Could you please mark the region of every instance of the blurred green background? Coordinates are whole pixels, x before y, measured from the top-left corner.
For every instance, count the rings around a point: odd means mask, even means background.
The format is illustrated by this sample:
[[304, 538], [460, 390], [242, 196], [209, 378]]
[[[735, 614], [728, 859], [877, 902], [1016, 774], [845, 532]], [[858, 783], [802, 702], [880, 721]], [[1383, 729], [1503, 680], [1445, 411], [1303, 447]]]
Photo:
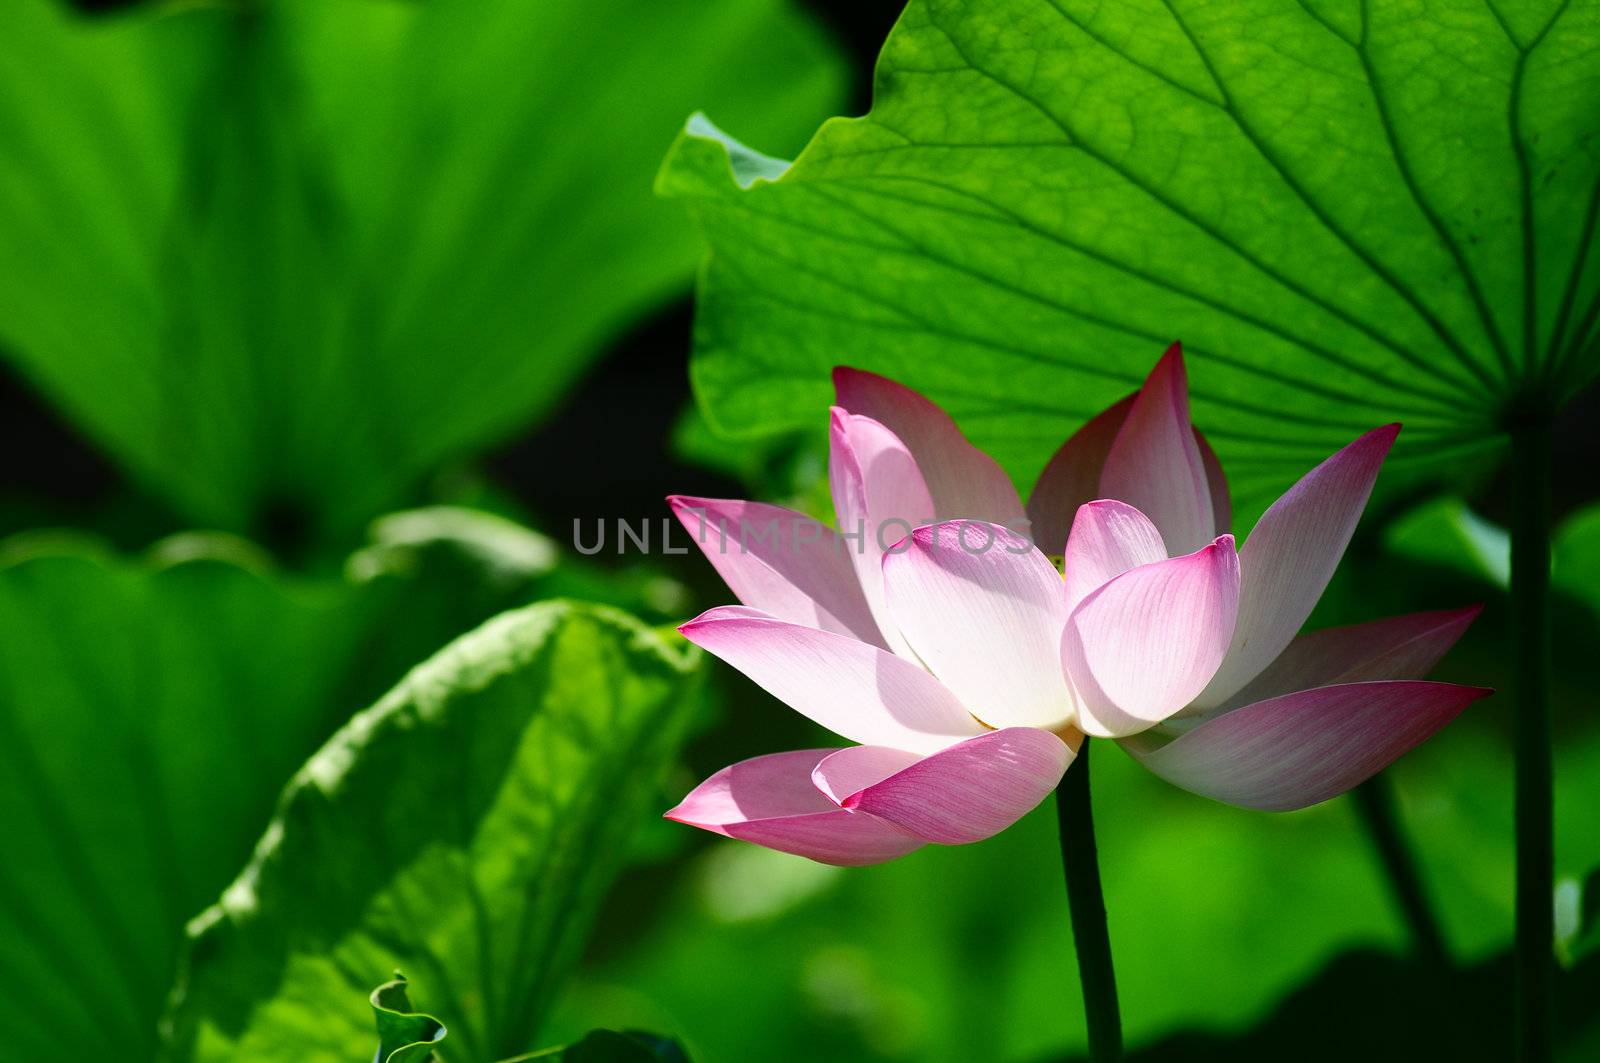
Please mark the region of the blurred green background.
[[[764, 151], [791, 158], [827, 116], [866, 110], [873, 62], [900, 8], [887, 0], [265, 0], [180, 4], [16, 0], [0, 12], [0, 735], [9, 763], [0, 782], [0, 1016], [16, 1058], [347, 1058], [372, 1027], [364, 995], [404, 961], [413, 1002], [456, 1028], [441, 1057], [477, 1060], [575, 1040], [590, 1028], [642, 1028], [679, 1039], [694, 1060], [1056, 1060], [1082, 1050], [1082, 1014], [1049, 803], [994, 840], [852, 871], [821, 866], [660, 822], [658, 813], [716, 767], [757, 753], [827, 743], [812, 727], [725, 668], [699, 666], [666, 627], [728, 596], [699, 556], [574, 551], [573, 528], [621, 519], [663, 535], [666, 493], [781, 499], [826, 515], [824, 417], [760, 441], [722, 439], [693, 406], [690, 286], [704, 247], [681, 207], [651, 193], [656, 172], [689, 112], [702, 109]], [[1508, 700], [1490, 699], [1387, 773], [1373, 799], [1393, 799], [1442, 929], [1449, 961], [1420, 954], [1353, 798], [1278, 817], [1233, 810], [1168, 787], [1117, 753], [1097, 758], [1094, 785], [1110, 921], [1129, 1043], [1159, 1059], [1507, 1058], [1512, 845]], [[1393, 490], [1369, 513], [1314, 626], [1484, 600], [1486, 612], [1437, 674], [1470, 684], [1505, 685], [1505, 475], [1487, 457], [1447, 496]], [[1574, 879], [1600, 865], [1600, 657], [1600, 400], [1592, 388], [1564, 411], [1557, 431], [1557, 874]], [[1600, 973], [1574, 951], [1561, 1010], [1569, 1059], [1600, 1059]], [[521, 614], [454, 647], [385, 697], [409, 670], [498, 613], [560, 598], [600, 605]], [[492, 734], [516, 756], [485, 768]], [[583, 803], [585, 786], [615, 800], [610, 812]]]

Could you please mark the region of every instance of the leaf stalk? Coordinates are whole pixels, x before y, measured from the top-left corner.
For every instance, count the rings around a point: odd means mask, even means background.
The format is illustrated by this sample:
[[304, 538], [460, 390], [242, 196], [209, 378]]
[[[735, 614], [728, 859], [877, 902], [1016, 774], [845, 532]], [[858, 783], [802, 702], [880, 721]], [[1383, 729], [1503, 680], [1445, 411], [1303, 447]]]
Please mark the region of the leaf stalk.
[[1551, 430], [1548, 416], [1534, 415], [1511, 423], [1512, 520], [1511, 525], [1511, 593], [1515, 727], [1515, 790], [1516, 868], [1514, 986], [1516, 1057], [1519, 1063], [1548, 1063], [1552, 1058], [1553, 936], [1554, 932], [1553, 801], [1550, 700]]
[[1386, 773], [1380, 773], [1356, 787], [1352, 795], [1359, 818], [1374, 847], [1384, 872], [1388, 888], [1411, 934], [1413, 948], [1418, 958], [1437, 970], [1449, 969], [1453, 962], [1444, 934], [1429, 898], [1415, 848], [1400, 822], [1391, 781]]

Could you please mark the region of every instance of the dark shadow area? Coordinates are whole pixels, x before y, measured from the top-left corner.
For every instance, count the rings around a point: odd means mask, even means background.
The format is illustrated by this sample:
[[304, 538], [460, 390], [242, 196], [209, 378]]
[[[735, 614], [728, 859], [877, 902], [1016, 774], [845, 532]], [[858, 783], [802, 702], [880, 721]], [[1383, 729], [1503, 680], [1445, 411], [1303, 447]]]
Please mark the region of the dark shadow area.
[[[1510, 960], [1508, 953], [1469, 967], [1443, 971], [1422, 962], [1371, 950], [1358, 950], [1339, 955], [1310, 980], [1285, 997], [1256, 1027], [1236, 1034], [1195, 1031], [1176, 1033], [1128, 1054], [1129, 1063], [1245, 1063], [1251, 1061], [1310, 1063], [1393, 1063], [1440, 1060], [1500, 1062], [1512, 1059]], [[1600, 995], [1600, 958], [1592, 957], [1559, 981], [1558, 1028], [1571, 1060], [1596, 1058], [1583, 1053], [1600, 1032], [1593, 1003]], [[1063, 1063], [1078, 1063], [1085, 1057], [1069, 1056]]]

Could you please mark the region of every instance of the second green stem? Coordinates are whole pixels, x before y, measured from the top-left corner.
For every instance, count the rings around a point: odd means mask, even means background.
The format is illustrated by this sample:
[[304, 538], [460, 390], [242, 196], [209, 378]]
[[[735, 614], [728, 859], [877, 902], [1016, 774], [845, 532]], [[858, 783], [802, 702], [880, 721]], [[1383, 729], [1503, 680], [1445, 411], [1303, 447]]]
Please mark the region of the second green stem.
[[1515, 791], [1516, 867], [1514, 987], [1517, 1058], [1521, 1063], [1547, 1063], [1552, 1058], [1553, 922], [1553, 798], [1550, 700], [1551, 439], [1548, 418], [1536, 416], [1512, 425], [1512, 522], [1511, 595], [1515, 728]]

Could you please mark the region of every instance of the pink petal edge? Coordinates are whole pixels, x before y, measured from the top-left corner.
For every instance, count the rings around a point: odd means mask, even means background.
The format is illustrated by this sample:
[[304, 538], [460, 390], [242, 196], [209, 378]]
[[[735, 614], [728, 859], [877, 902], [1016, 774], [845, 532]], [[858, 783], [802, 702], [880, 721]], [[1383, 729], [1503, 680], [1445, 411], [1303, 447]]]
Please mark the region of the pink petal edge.
[[1315, 606], [1339, 562], [1361, 516], [1383, 462], [1399, 430], [1397, 423], [1369, 431], [1312, 469], [1269, 508], [1250, 533], [1240, 551], [1242, 586], [1238, 623], [1229, 655], [1196, 704], [1200, 708], [1217, 707], [1258, 675], [1289, 645]]
[[732, 665], [784, 703], [824, 727], [853, 741], [898, 747], [926, 754], [982, 732], [982, 728], [952, 692], [920, 666], [872, 645], [841, 635], [787, 622], [745, 607], [718, 607], [680, 626], [679, 630], [690, 641]]
[[1102, 499], [1089, 502], [1079, 508], [1066, 544], [1063, 566], [1066, 607], [1069, 615], [1090, 593], [1130, 569], [1164, 560], [1168, 558], [1159, 529], [1135, 507], [1119, 501]]
[[1053, 791], [1076, 755], [1076, 748], [1049, 731], [1022, 727], [994, 731], [907, 764], [879, 779], [872, 778], [897, 760], [867, 747], [847, 748], [820, 760], [815, 772], [819, 788], [835, 794], [855, 788], [842, 798], [844, 807], [875, 815], [926, 841], [942, 844], [966, 844], [989, 838], [1015, 823]]
[[818, 790], [810, 778], [818, 763], [838, 750], [814, 749], [758, 756], [726, 767], [705, 780], [664, 816], [669, 819], [821, 862], [844, 866], [864, 866], [896, 858], [923, 846], [924, 841], [871, 814], [842, 809]]
[[1063, 552], [1075, 515], [1081, 506], [1102, 497], [1099, 486], [1101, 472], [1110, 449], [1136, 397], [1136, 392], [1125, 397], [1086, 422], [1055, 452], [1037, 478], [1027, 503], [1032, 537], [1045, 553], [1055, 555]]
[[878, 629], [844, 545], [835, 531], [797, 511], [756, 502], [669, 495], [667, 501], [674, 514], [740, 602], [780, 618], [882, 645]]
[[1348, 791], [1433, 735], [1470, 703], [1492, 692], [1488, 689], [1424, 681], [1383, 681], [1326, 686], [1283, 695], [1226, 712], [1160, 746], [1141, 737], [1121, 744], [1151, 771], [1179, 787], [1233, 805], [1267, 811], [1287, 811], [1312, 805]]
[[1216, 523], [1212, 502], [1212, 490], [1190, 418], [1187, 379], [1180, 344], [1173, 344], [1154, 367], [1136, 397], [1108, 453], [1100, 476], [1099, 495], [1129, 503], [1147, 515], [1161, 531], [1169, 556], [1195, 552], [1215, 537]]
[[[1069, 535], [1071, 522], [1080, 506], [1103, 497], [1099, 480], [1109, 452], [1138, 392], [1134, 392], [1113, 404], [1082, 425], [1052, 456], [1036, 479], [1026, 507], [1034, 540], [1048, 554], [1059, 554]], [[1215, 536], [1231, 531], [1232, 508], [1226, 477], [1216, 453], [1198, 427], [1194, 433], [1212, 504]]]
[[1272, 664], [1216, 712], [1313, 687], [1367, 681], [1423, 679], [1458, 640], [1483, 609], [1480, 604], [1463, 608], [1414, 613], [1346, 626], [1323, 629], [1297, 636]]
[[1232, 536], [1222, 536], [1197, 552], [1128, 570], [1088, 595], [1074, 611], [1062, 634], [1062, 660], [1078, 702], [1079, 727], [1092, 736], [1121, 737], [1149, 728], [1182, 710], [1206, 685], [1225, 656], [1233, 635], [1240, 586], [1239, 563]]
[[1060, 665], [1059, 635], [1066, 618], [1061, 580], [1053, 565], [1027, 540], [1001, 527], [977, 521], [952, 521], [916, 530], [898, 551], [885, 557], [883, 570], [891, 613], [916, 654], [971, 713], [990, 727], [1029, 726], [1056, 729], [1071, 721], [1071, 698]]
[[883, 554], [914, 529], [933, 520], [934, 506], [922, 474], [908, 448], [891, 431], [875, 420], [833, 407], [830, 424], [829, 478], [840, 530], [839, 543], [848, 552], [851, 565], [884, 644], [900, 656], [910, 652], [888, 610], [881, 571]]
[[852, 414], [862, 415], [877, 421], [905, 443], [925, 477], [938, 519], [975, 519], [1003, 525], [1023, 534], [1027, 532], [1027, 517], [1011, 479], [992, 458], [971, 444], [946, 412], [912, 389], [875, 373], [841, 366], [832, 371], [838, 405]]

